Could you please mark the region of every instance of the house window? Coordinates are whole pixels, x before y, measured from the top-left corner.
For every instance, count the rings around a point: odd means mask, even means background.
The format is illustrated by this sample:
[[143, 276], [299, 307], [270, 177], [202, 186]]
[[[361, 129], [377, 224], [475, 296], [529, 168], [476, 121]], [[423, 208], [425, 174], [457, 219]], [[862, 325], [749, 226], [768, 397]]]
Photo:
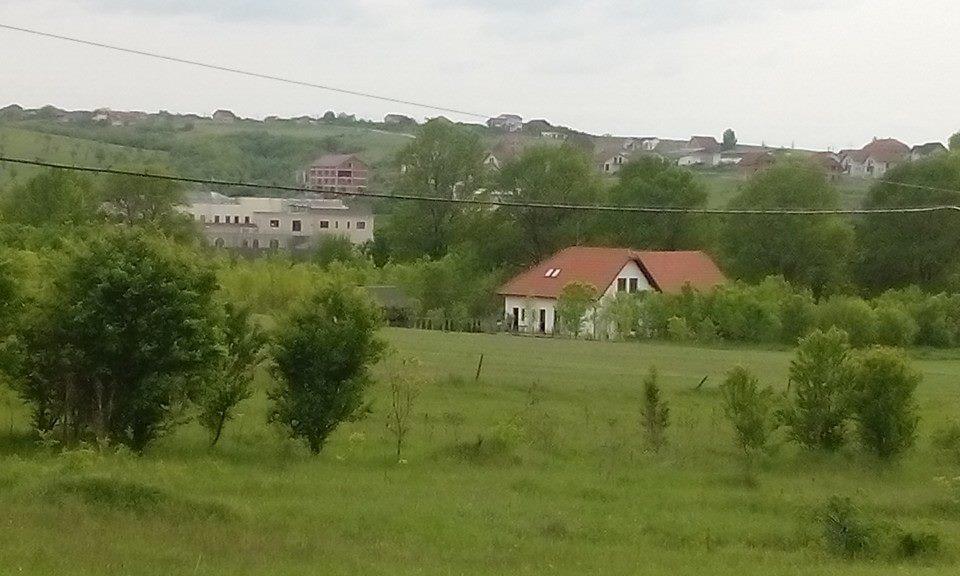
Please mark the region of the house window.
[[334, 228], [338, 229], [339, 227], [339, 221], [334, 221]]
[[346, 224], [347, 229], [350, 229], [351, 227], [351, 222], [349, 221], [347, 221]]
[[292, 231], [295, 232], [301, 232], [302, 230], [302, 222], [299, 220], [293, 220], [291, 224], [292, 224]]
[[274, 239], [270, 240], [269, 245], [270, 249], [275, 250], [279, 248], [279, 240]]
[[629, 281], [629, 292], [633, 293], [638, 292], [638, 278], [630, 278]]
[[249, 216], [245, 216], [244, 219], [244, 224], [250, 224], [250, 218]]
[[319, 223], [319, 227], [322, 229], [328, 229], [329, 227], [329, 221], [320, 221]]
[[366, 222], [362, 221], [358, 221], [356, 224], [356, 229], [361, 230], [365, 229], [366, 226]]
[[259, 249], [259, 241], [258, 239], [254, 239], [252, 245], [254, 249]]
[[279, 220], [270, 220], [270, 227], [273, 228], [279, 228], [280, 222]]
[[556, 278], [560, 275], [561, 271], [561, 269], [559, 268], [553, 270], [550, 276], [552, 278]]
[[627, 279], [625, 278], [618, 278], [617, 283], [617, 291], [619, 292], [623, 292], [627, 291]]
[[200, 216], [200, 220], [202, 223], [206, 223], [207, 219], [205, 214], [201, 214]]
[[234, 224], [239, 224], [239, 216], [235, 216], [234, 219]]
[[550, 268], [545, 272], [544, 277], [547, 278], [551, 277], [555, 270], [556, 269]]
[[220, 217], [219, 215], [215, 215], [214, 218], [214, 223], [220, 223]]

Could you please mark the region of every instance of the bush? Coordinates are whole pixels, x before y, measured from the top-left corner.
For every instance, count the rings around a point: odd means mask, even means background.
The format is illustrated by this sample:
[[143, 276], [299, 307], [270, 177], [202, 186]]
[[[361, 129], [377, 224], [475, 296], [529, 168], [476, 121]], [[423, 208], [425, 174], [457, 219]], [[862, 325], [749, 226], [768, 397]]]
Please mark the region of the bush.
[[954, 422], [935, 431], [932, 436], [932, 443], [933, 447], [947, 455], [949, 459], [956, 463], [960, 463], [960, 422]]
[[821, 517], [824, 536], [828, 550], [834, 554], [848, 559], [868, 557], [875, 554], [879, 545], [878, 530], [872, 525], [860, 517], [860, 512], [853, 504], [849, 498], [842, 498], [834, 496], [828, 502], [825, 510]]
[[658, 452], [666, 442], [665, 434], [669, 421], [669, 408], [666, 403], [661, 397], [661, 393], [658, 381], [658, 371], [652, 367], [643, 382], [644, 399], [642, 410], [642, 426], [649, 446], [654, 452]]
[[846, 372], [849, 352], [849, 345], [846, 333], [832, 327], [828, 332], [817, 330], [801, 340], [795, 356], [790, 366], [789, 377], [790, 386], [793, 393], [790, 404], [783, 412], [783, 418], [792, 439], [805, 447], [833, 450], [841, 446], [845, 439], [845, 421], [848, 417]]
[[555, 310], [556, 318], [560, 325], [561, 330], [573, 335], [575, 338], [579, 336], [583, 328], [585, 317], [596, 301], [597, 297], [596, 289], [592, 285], [580, 282], [571, 282], [563, 287], [558, 297]]
[[670, 340], [677, 342], [686, 342], [691, 340], [693, 335], [689, 327], [685, 318], [675, 316], [668, 319], [667, 324], [667, 334]]
[[294, 315], [277, 339], [274, 356], [277, 387], [268, 394], [273, 403], [269, 419], [286, 427], [291, 437], [305, 440], [312, 454], [319, 453], [328, 437], [343, 421], [355, 416], [362, 404], [363, 391], [369, 380], [369, 368], [381, 355], [384, 345], [376, 336], [379, 320], [378, 310], [358, 289], [332, 284], [321, 287], [305, 306]]
[[626, 292], [621, 292], [607, 302], [603, 311], [602, 316], [612, 329], [615, 336], [621, 339], [627, 339], [639, 329], [641, 315], [641, 307], [638, 295]]
[[816, 313], [816, 306], [809, 292], [805, 293], [787, 295], [780, 303], [781, 335], [783, 343], [794, 344], [801, 338], [809, 333], [816, 325], [817, 320]]
[[913, 318], [904, 308], [894, 305], [887, 305], [876, 308], [877, 343], [885, 346], [904, 347], [913, 345], [919, 332], [919, 326]]
[[751, 477], [753, 461], [760, 452], [766, 450], [774, 426], [772, 421], [773, 391], [768, 387], [761, 389], [757, 379], [751, 372], [741, 365], [730, 370], [724, 382], [720, 385], [724, 414], [733, 427], [737, 446], [743, 452], [745, 467], [748, 477]]
[[884, 459], [892, 457], [911, 447], [915, 442], [919, 418], [914, 393], [921, 377], [909, 366], [902, 353], [889, 349], [877, 348], [861, 354], [852, 365], [852, 409], [857, 421], [861, 443], [865, 449]]
[[835, 327], [847, 333], [851, 346], [858, 348], [877, 343], [877, 321], [875, 312], [866, 301], [860, 298], [847, 296], [834, 296], [821, 303], [818, 310], [818, 324], [821, 329], [826, 330]]
[[715, 343], [719, 340], [719, 336], [716, 325], [711, 319], [707, 317], [701, 320], [697, 327], [696, 336], [697, 341], [706, 344], [711, 344]]
[[941, 552], [942, 548], [942, 542], [940, 536], [934, 533], [922, 531], [915, 532], [899, 531], [896, 537], [895, 544], [895, 556], [900, 559], [910, 559], [929, 558], [938, 556]]

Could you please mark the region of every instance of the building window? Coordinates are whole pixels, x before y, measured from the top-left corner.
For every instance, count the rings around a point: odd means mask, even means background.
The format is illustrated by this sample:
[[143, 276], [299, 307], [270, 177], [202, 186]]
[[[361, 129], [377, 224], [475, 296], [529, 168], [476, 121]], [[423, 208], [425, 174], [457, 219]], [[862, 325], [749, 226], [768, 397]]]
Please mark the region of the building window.
[[200, 220], [202, 223], [206, 223], [207, 219], [205, 214], [201, 214], [200, 216]]
[[349, 221], [347, 221], [346, 224], [347, 229], [350, 229], [351, 227], [351, 222]]
[[366, 222], [364, 221], [358, 221], [356, 224], [356, 229], [359, 230], [364, 230], [366, 227]]
[[217, 238], [215, 241], [215, 247], [218, 248], [223, 248], [225, 244], [224, 240], [221, 238]]
[[329, 227], [329, 221], [320, 221], [319, 223], [319, 227], [322, 229], [328, 229]]
[[273, 228], [279, 228], [280, 222], [279, 220], [270, 220], [270, 227]]
[[259, 241], [258, 239], [254, 239], [252, 245], [254, 249], [259, 249]]
[[269, 246], [271, 250], [275, 250], [279, 248], [279, 240], [274, 239], [269, 241]]
[[248, 248], [249, 246], [249, 240], [245, 239], [243, 240], [242, 241], [242, 247], [244, 248]]
[[627, 279], [625, 278], [618, 278], [617, 283], [617, 291], [619, 292], [623, 292], [627, 291]]
[[244, 219], [244, 224], [250, 224], [250, 218], [249, 216], [245, 216]]
[[302, 222], [299, 220], [293, 220], [292, 223], [292, 231], [295, 232], [301, 232], [302, 230]]
[[629, 292], [633, 293], [638, 292], [638, 278], [630, 278], [629, 281]]
[[239, 216], [235, 216], [234, 219], [234, 224], [239, 224]]
[[220, 217], [219, 215], [215, 215], [214, 218], [214, 223], [220, 223]]
[[339, 221], [334, 221], [334, 228], [338, 229], [339, 227]]

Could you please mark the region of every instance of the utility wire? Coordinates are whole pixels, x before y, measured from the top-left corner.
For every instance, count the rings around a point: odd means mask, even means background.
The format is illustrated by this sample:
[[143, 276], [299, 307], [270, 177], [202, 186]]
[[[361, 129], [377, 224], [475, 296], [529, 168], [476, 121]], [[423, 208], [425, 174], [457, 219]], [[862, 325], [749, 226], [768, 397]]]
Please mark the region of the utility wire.
[[0, 162], [79, 172], [128, 176], [211, 186], [226, 186], [301, 193], [321, 193], [344, 197], [352, 197], [423, 202], [429, 203], [574, 211], [626, 213], [718, 215], [762, 215], [803, 216], [928, 213], [947, 211], [960, 211], [960, 206], [951, 205], [893, 208], [827, 209], [726, 209], [576, 204], [524, 202], [470, 198], [427, 197], [412, 195], [377, 192], [352, 192], [320, 191], [304, 187], [262, 184], [249, 182], [194, 178], [100, 167], [79, 166], [0, 156]]
[[408, 100], [366, 92], [294, 79], [193, 60], [93, 41], [0, 23], [0, 29], [19, 32], [47, 38], [59, 40], [167, 61], [226, 72], [256, 78], [270, 80], [295, 85], [366, 98], [438, 111], [485, 119], [494, 116], [481, 113]]

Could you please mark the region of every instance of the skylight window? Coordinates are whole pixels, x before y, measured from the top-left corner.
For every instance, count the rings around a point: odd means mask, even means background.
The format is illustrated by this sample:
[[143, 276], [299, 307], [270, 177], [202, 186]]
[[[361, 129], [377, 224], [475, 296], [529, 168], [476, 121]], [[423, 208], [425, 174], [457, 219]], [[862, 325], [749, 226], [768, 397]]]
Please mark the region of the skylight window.
[[561, 271], [561, 269], [557, 268], [558, 269], [554, 269], [550, 275], [551, 278], [557, 278], [559, 275]]
[[545, 272], [544, 277], [547, 278], [552, 277], [553, 272], [554, 274], [555, 269], [551, 268]]

